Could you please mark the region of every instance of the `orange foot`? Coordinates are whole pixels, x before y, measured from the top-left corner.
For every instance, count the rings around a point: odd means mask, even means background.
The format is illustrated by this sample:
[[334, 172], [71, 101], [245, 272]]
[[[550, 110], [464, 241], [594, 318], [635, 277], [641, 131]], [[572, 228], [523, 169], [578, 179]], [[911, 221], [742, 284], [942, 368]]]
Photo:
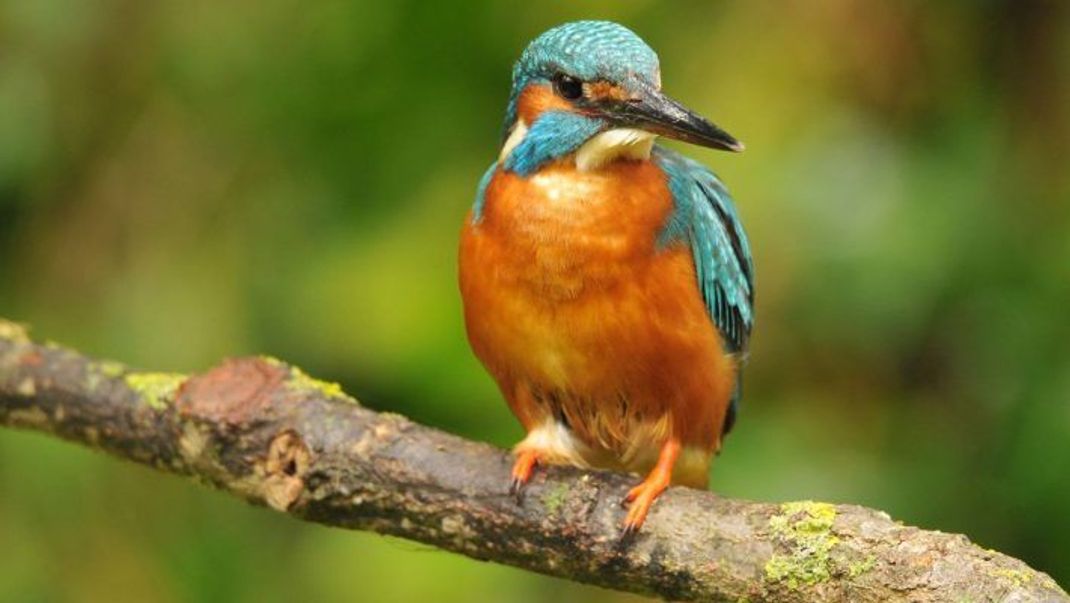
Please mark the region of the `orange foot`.
[[534, 450], [528, 448], [517, 453], [517, 457], [512, 470], [512, 477], [510, 485], [510, 493], [514, 495], [518, 495], [523, 487], [530, 479], [539, 461], [539, 454]]
[[624, 523], [622, 537], [626, 538], [636, 533], [642, 526], [654, 502], [670, 484], [672, 471], [680, 451], [680, 442], [675, 439], [669, 439], [662, 447], [657, 463], [642, 483], [631, 489], [621, 504], [630, 506]]

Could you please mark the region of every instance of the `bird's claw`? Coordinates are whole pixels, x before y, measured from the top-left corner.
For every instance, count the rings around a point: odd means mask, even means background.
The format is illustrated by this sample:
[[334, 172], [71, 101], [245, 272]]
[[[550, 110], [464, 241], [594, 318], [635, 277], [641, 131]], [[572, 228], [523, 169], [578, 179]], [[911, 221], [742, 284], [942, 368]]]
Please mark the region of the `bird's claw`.
[[621, 541], [627, 540], [635, 536], [644, 524], [647, 516], [654, 502], [665, 488], [664, 484], [656, 482], [652, 483], [645, 481], [631, 489], [621, 501], [622, 506], [628, 508], [621, 534]]
[[515, 498], [517, 504], [521, 504], [523, 499], [523, 488], [526, 482], [514, 476], [510, 481], [509, 494]]
[[538, 454], [530, 450], [525, 450], [518, 454], [512, 470], [512, 477], [510, 483], [509, 491], [510, 495], [514, 496], [518, 504], [521, 504], [523, 499], [522, 495], [524, 486], [528, 483], [538, 462]]

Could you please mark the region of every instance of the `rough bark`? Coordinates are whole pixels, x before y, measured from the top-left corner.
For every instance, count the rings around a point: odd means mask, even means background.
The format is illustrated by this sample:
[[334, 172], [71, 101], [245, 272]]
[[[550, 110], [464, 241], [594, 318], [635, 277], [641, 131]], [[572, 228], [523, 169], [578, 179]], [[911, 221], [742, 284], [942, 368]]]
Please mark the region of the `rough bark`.
[[610, 588], [690, 601], [1070, 601], [1051, 578], [1006, 555], [974, 545], [963, 536], [902, 526], [882, 512], [852, 505], [803, 502], [770, 504], [728, 499], [687, 488], [672, 488], [659, 500], [638, 537], [620, 540], [621, 499], [635, 477], [561, 467], [540, 471], [519, 501], [508, 494], [509, 453], [413, 423], [403, 417], [364, 409], [336, 385], [315, 380], [279, 360], [261, 357], [229, 360], [203, 374], [192, 376], [134, 371], [118, 363], [95, 360], [54, 345], [33, 343], [19, 326], [0, 319], [0, 424], [48, 433], [165, 471], [191, 476], [254, 503], [327, 525], [393, 534], [473, 557]]

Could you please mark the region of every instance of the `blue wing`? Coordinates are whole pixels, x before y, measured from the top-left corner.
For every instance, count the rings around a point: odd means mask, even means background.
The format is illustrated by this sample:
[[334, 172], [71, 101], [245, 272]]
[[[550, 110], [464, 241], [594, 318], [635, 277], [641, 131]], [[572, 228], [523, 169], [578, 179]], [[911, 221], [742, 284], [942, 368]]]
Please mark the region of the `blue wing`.
[[[653, 156], [668, 177], [670, 189], [674, 199], [675, 209], [661, 236], [662, 245], [683, 242], [690, 244], [699, 285], [709, 314], [722, 335], [730, 353], [745, 354], [753, 324], [754, 291], [753, 280], [753, 264], [748, 242], [732, 200], [726, 189], [713, 173], [704, 166], [673, 151], [656, 146]], [[723, 427], [723, 433], [727, 433], [732, 427], [741, 393], [738, 384]]]
[[662, 245], [684, 240], [691, 248], [700, 288], [709, 313], [725, 340], [730, 352], [745, 353], [753, 323], [753, 265], [748, 243], [733, 202], [724, 186], [711, 171], [702, 165], [668, 149], [657, 147], [654, 153], [655, 159], [668, 176], [670, 189], [674, 198], [675, 210], [661, 236]]

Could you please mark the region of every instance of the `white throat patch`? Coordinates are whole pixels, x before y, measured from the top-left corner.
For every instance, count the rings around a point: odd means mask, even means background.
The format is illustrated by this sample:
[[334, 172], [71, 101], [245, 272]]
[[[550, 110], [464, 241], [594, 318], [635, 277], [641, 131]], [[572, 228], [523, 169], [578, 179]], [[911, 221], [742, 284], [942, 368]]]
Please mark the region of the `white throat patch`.
[[617, 159], [633, 159], [644, 160], [650, 157], [656, 135], [643, 130], [627, 128], [610, 129], [595, 136], [582, 145], [576, 153], [575, 160], [577, 169], [581, 171], [589, 171], [597, 169]]

